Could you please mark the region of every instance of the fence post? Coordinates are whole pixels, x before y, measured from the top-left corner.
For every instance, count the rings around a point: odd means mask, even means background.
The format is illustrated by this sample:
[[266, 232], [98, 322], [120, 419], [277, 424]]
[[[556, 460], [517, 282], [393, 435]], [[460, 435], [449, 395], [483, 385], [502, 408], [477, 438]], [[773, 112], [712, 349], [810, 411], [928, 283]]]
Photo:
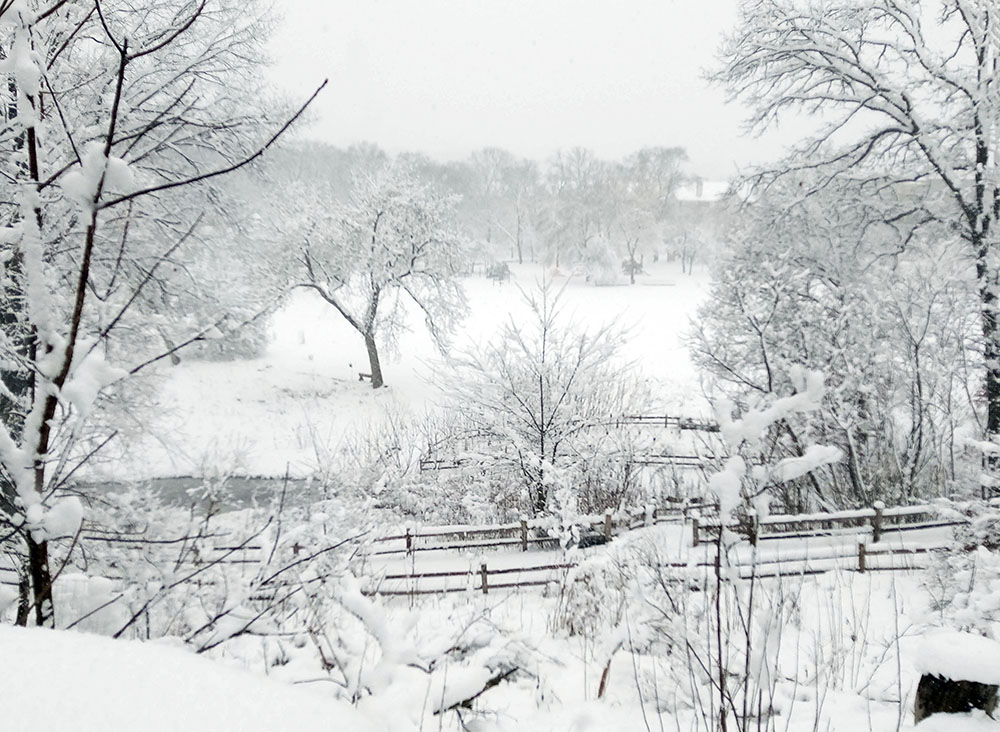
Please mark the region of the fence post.
[[487, 564], [485, 561], [481, 563], [480, 571], [481, 577], [481, 588], [484, 595], [488, 594], [488, 575]]
[[410, 527], [407, 527], [405, 532], [406, 552], [407, 555], [411, 555], [413, 552], [413, 538]]
[[758, 545], [758, 540], [760, 529], [760, 517], [755, 511], [750, 514], [750, 544], [755, 547]]
[[522, 516], [520, 520], [521, 543], [522, 547], [522, 551], [526, 552], [528, 548], [528, 530], [527, 519]]
[[859, 537], [858, 544], [858, 569], [859, 573], [864, 573], [866, 570], [866, 553], [867, 555], [866, 545], [863, 537]]
[[604, 520], [604, 537], [606, 541], [610, 541], [612, 536], [612, 525], [613, 521], [611, 509], [607, 509], [605, 513]]
[[873, 543], [878, 543], [881, 537], [883, 522], [883, 513], [886, 505], [881, 501], [877, 501], [873, 504], [874, 508], [874, 514], [872, 518], [873, 540], [872, 538]]
[[692, 546], [695, 547], [699, 546], [699, 515], [696, 513], [692, 513], [692, 533], [693, 541]]

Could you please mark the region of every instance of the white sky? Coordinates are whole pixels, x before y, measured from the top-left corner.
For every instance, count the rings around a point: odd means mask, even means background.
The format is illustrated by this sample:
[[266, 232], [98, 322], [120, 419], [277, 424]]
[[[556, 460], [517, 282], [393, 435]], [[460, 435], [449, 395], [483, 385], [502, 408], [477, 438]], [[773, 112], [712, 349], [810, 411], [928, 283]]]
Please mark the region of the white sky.
[[370, 140], [392, 152], [419, 151], [440, 159], [456, 159], [488, 144], [506, 148], [519, 155], [543, 160], [559, 149], [580, 145], [591, 148], [602, 157], [616, 158], [647, 145], [682, 146], [689, 152], [689, 171], [710, 178], [726, 178], [741, 166], [775, 157], [780, 149], [776, 134], [761, 140], [741, 136], [742, 109], [724, 103], [723, 90], [707, 87], [700, 70], [712, 66], [721, 37], [735, 20], [735, 0], [362, 0], [284, 0], [278, 5], [285, 18], [272, 46], [278, 84], [301, 99], [327, 76], [331, 81], [314, 108], [315, 123], [306, 134], [342, 146]]

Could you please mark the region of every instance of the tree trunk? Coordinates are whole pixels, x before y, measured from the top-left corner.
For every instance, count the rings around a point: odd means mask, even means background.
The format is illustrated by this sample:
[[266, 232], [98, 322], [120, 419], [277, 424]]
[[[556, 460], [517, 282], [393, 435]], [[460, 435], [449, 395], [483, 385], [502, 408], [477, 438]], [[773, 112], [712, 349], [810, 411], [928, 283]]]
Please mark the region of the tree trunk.
[[535, 517], [545, 515], [547, 506], [546, 490], [541, 478], [531, 489], [534, 513]]
[[516, 251], [518, 262], [519, 264], [523, 264], [523, 252], [522, 229], [522, 225], [520, 212], [518, 211], [516, 225]]
[[54, 609], [52, 594], [52, 578], [49, 566], [48, 546], [46, 541], [36, 543], [29, 534], [26, 537], [28, 552], [28, 567], [31, 581], [35, 614], [35, 622], [37, 626], [55, 628]]
[[15, 626], [26, 627], [30, 615], [31, 601], [30, 597], [31, 593], [31, 584], [29, 576], [24, 572], [23, 567], [19, 569], [18, 592], [18, 603], [15, 621]]
[[983, 321], [982, 327], [984, 339], [984, 356], [986, 364], [986, 375], [985, 388], [987, 404], [987, 433], [990, 438], [1000, 437], [1000, 366], [1000, 345], [998, 341], [997, 317], [995, 311], [986, 308], [995, 307], [996, 296], [988, 295], [983, 295], [984, 311], [982, 315]]
[[372, 388], [377, 389], [383, 386], [384, 382], [379, 359], [376, 342], [373, 335], [369, 334], [364, 334], [364, 338], [370, 365], [370, 372]]
[[[977, 274], [980, 287], [979, 291], [980, 297], [985, 368], [985, 394], [987, 405], [986, 433], [988, 438], [992, 439], [1000, 435], [1000, 347], [997, 318], [997, 296], [994, 290], [991, 273], [986, 259], [989, 252], [988, 248], [982, 241], [974, 243], [979, 255], [977, 263]], [[991, 464], [995, 464], [995, 460], [991, 459]]]

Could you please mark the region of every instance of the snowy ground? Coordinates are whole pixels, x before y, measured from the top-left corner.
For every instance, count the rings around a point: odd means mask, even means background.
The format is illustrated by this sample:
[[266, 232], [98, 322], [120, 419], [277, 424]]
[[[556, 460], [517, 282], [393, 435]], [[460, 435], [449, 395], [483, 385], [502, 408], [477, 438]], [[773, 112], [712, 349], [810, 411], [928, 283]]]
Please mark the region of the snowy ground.
[[3, 689], [3, 700], [0, 704], [0, 729], [16, 732], [132, 732], [279, 732], [283, 730], [306, 732], [335, 729], [356, 732], [373, 732], [387, 728], [381, 721], [373, 720], [346, 704], [320, 694], [202, 658], [168, 643], [117, 641], [81, 633], [0, 626], [0, 685]]
[[[394, 411], [415, 412], [434, 407], [441, 357], [416, 317], [394, 353], [386, 351], [383, 366], [388, 388], [375, 392], [358, 380], [358, 372], [369, 371], [362, 339], [325, 303], [311, 293], [300, 291], [272, 321], [274, 339], [265, 357], [248, 361], [208, 362], [186, 359], [178, 366], [163, 365], [153, 435], [126, 443], [121, 461], [103, 465], [92, 477], [131, 479], [185, 475], [284, 475], [287, 466], [292, 475], [307, 476], [341, 443], [347, 432], [364, 430]], [[704, 270], [686, 276], [673, 264], [658, 264], [635, 286], [598, 287], [572, 278], [565, 291], [565, 312], [575, 320], [595, 327], [608, 322], [629, 331], [623, 355], [636, 362], [654, 386], [659, 401], [649, 407], [655, 413], [668, 407], [695, 416], [707, 412], [682, 337], [708, 283]], [[512, 281], [498, 284], [477, 275], [464, 280], [471, 308], [454, 341], [455, 350], [471, 342], [488, 340], [508, 318], [522, 319], [526, 311], [517, 288], [531, 289], [545, 272], [540, 266], [515, 266]]]
[[[263, 644], [249, 638], [240, 651], [213, 662], [167, 643], [113, 641], [85, 634], [0, 627], [0, 677], [5, 701], [0, 707], [0, 728], [28, 732], [70, 729], [82, 732], [173, 731], [380, 730], [411, 732], [422, 729], [527, 732], [619, 730], [706, 730], [702, 710], [692, 704], [677, 673], [686, 660], [661, 654], [665, 638], [638, 604], [626, 627], [638, 650], [613, 646], [624, 630], [604, 616], [614, 609], [615, 587], [599, 588], [605, 604], [589, 614], [582, 630], [571, 631], [569, 622], [586, 608], [568, 600], [564, 582], [545, 592], [464, 593], [390, 600], [384, 603], [385, 633], [392, 638], [398, 662], [411, 652], [429, 654], [486, 637], [489, 654], [518, 659], [523, 668], [509, 680], [486, 692], [461, 714], [434, 715], [435, 707], [477, 689], [483, 677], [476, 657], [451, 660], [431, 673], [402, 663], [375, 670], [378, 687], [355, 706], [330, 698], [331, 687], [313, 667], [293, 657], [282, 665], [264, 664]], [[754, 617], [758, 623], [780, 622], [768, 652], [780, 669], [774, 693], [774, 715], [766, 728], [791, 732], [912, 730], [912, 705], [928, 632], [938, 621], [916, 574], [903, 572], [866, 573], [843, 571], [761, 583]], [[996, 731], [1000, 725], [978, 714], [932, 719], [915, 728], [920, 731]], [[663, 536], [641, 531], [606, 555], [589, 554], [592, 565], [614, 568], [615, 551], [661, 549]], [[598, 699], [597, 686], [610, 655], [610, 669], [605, 697]], [[661, 647], [657, 655], [642, 649], [651, 644]], [[232, 667], [239, 661], [252, 672]], [[961, 666], [969, 659], [950, 658]], [[782, 597], [781, 610], [771, 602]]]

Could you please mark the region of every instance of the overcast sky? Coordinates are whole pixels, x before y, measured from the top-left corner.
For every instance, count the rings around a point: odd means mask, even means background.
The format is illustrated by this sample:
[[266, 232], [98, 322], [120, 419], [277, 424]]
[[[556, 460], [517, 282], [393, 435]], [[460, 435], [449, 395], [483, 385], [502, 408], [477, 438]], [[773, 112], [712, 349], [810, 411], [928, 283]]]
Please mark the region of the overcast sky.
[[589, 146], [602, 157], [615, 158], [646, 145], [685, 146], [690, 158], [689, 171], [709, 178], [727, 178], [740, 166], [777, 156], [777, 135], [760, 140], [740, 136], [741, 109], [725, 104], [722, 89], [710, 88], [701, 77], [702, 70], [712, 66], [722, 35], [735, 20], [735, 0], [376, 0], [284, 0], [279, 5], [285, 19], [273, 42], [278, 84], [301, 98], [328, 76], [331, 81], [314, 108], [315, 122], [307, 134], [341, 146], [370, 140], [392, 152], [414, 149], [440, 159], [458, 158], [487, 145], [504, 147], [519, 155], [541, 160], [563, 147]]

